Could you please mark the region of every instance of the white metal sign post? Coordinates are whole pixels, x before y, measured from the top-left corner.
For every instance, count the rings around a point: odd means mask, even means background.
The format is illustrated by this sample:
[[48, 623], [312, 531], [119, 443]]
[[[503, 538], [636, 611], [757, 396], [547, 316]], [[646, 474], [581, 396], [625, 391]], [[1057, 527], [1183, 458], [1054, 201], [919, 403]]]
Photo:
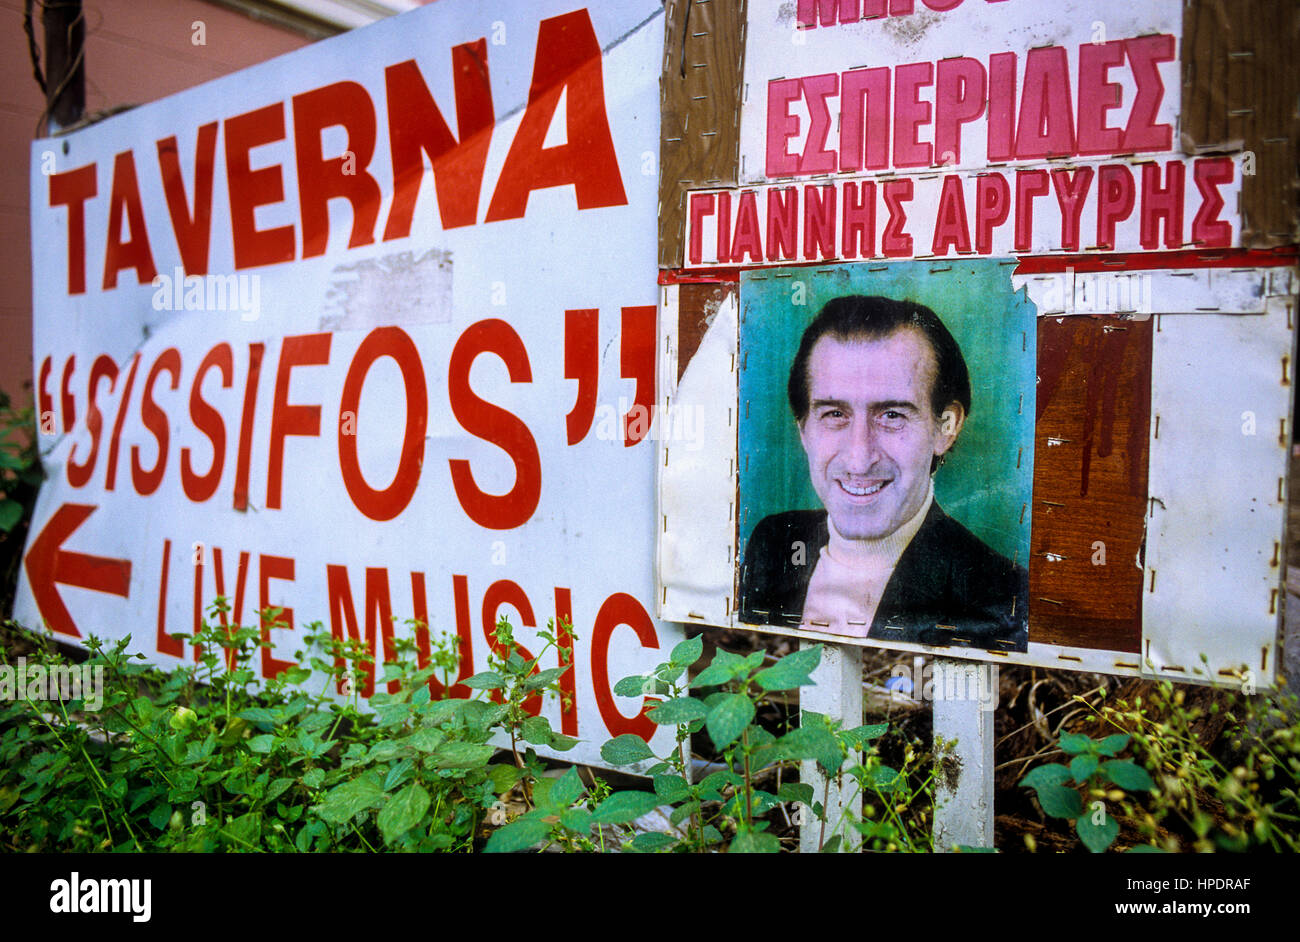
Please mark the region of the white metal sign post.
[[[932, 703], [935, 774], [933, 848], [935, 852], [950, 852], [955, 847], [992, 848], [994, 844], [993, 755], [994, 736], [992, 707], [996, 704], [998, 666], [940, 657], [933, 662], [933, 682], [936, 690], [944, 691], [945, 697], [936, 696]], [[966, 694], [983, 688], [991, 680], [994, 696], [990, 702], [965, 696], [950, 699], [945, 695], [950, 691]]]

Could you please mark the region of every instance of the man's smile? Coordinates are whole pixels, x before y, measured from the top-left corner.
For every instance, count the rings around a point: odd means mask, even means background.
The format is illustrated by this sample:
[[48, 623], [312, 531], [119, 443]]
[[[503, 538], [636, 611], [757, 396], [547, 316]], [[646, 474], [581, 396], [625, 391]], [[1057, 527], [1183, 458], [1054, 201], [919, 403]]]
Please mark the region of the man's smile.
[[853, 498], [870, 498], [878, 494], [886, 487], [892, 483], [892, 479], [865, 479], [861, 481], [854, 481], [843, 479], [837, 479], [836, 483], [848, 495]]

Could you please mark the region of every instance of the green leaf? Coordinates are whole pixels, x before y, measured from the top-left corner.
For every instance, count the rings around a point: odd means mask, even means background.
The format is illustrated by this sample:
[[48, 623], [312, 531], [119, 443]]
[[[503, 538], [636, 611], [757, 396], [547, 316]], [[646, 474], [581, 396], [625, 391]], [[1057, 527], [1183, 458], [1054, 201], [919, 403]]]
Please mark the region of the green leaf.
[[521, 731], [524, 741], [536, 745], [547, 746], [551, 743], [552, 731], [549, 722], [544, 716], [529, 716], [522, 722]]
[[385, 778], [383, 787], [385, 792], [390, 792], [402, 785], [414, 775], [414, 759], [406, 758], [395, 764], [390, 768]]
[[686, 696], [663, 701], [647, 713], [648, 718], [658, 725], [679, 725], [706, 718], [708, 711], [702, 702], [692, 697]]
[[783, 759], [814, 760], [825, 769], [832, 774], [838, 771], [844, 759], [839, 742], [831, 732], [818, 726], [802, 726], [787, 733], [777, 741], [777, 754]]
[[486, 853], [507, 853], [523, 851], [545, 840], [549, 835], [551, 827], [539, 818], [523, 817], [493, 832], [488, 841], [485, 849]]
[[149, 814], [148, 819], [149, 823], [157, 830], [161, 831], [167, 827], [172, 814], [172, 806], [165, 804], [158, 804]]
[[493, 764], [488, 767], [488, 777], [492, 785], [494, 793], [500, 795], [512, 787], [524, 775], [524, 771], [513, 765], [503, 764]]
[[346, 823], [356, 814], [374, 807], [383, 800], [384, 793], [377, 775], [369, 774], [336, 786], [326, 793], [324, 801], [315, 807], [317, 814], [326, 821], [337, 824]]
[[1092, 738], [1084, 734], [1079, 733], [1067, 732], [1060, 737], [1059, 747], [1066, 753], [1073, 755], [1093, 751], [1095, 747]]
[[467, 769], [480, 767], [486, 764], [496, 752], [495, 747], [489, 744], [477, 744], [454, 741], [441, 745], [432, 756], [436, 765], [440, 769]]
[[778, 853], [780, 849], [780, 842], [774, 835], [759, 831], [749, 830], [741, 830], [732, 841], [728, 849], [728, 853]]
[[563, 775], [556, 779], [548, 794], [547, 803], [554, 806], [567, 807], [579, 799], [586, 789], [577, 771], [576, 767], [570, 766]]
[[732, 680], [738, 672], [734, 665], [720, 665], [715, 662], [697, 675], [691, 683], [691, 687], [701, 689], [725, 684]]
[[706, 727], [716, 748], [721, 750], [736, 740], [753, 719], [755, 714], [755, 706], [748, 696], [738, 693], [725, 696], [710, 710], [706, 718]]
[[559, 815], [561, 825], [568, 830], [582, 834], [586, 833], [590, 830], [592, 814], [584, 808], [565, 808]]
[[670, 824], [676, 826], [693, 814], [700, 810], [701, 806], [700, 802], [696, 800], [692, 800], [677, 806], [670, 812], [669, 819]]
[[21, 520], [23, 512], [23, 504], [6, 498], [0, 498], [0, 531], [9, 532]]
[[553, 668], [538, 672], [526, 679], [523, 685], [524, 689], [530, 691], [539, 689], [556, 683], [570, 669], [569, 665], [563, 667]]
[[691, 790], [690, 786], [681, 776], [672, 774], [661, 774], [653, 777], [655, 791], [659, 798], [668, 803], [675, 803], [689, 797]]
[[277, 716], [272, 710], [265, 708], [250, 708], [237, 714], [238, 718], [254, 723], [261, 723], [273, 726], [277, 723]]
[[1146, 770], [1139, 766], [1131, 760], [1108, 760], [1101, 765], [1102, 773], [1113, 783], [1120, 788], [1131, 791], [1149, 791], [1155, 788], [1155, 784]]
[[871, 785], [878, 791], [889, 793], [901, 788], [906, 782], [900, 772], [888, 766], [881, 765], [871, 768], [869, 777]]
[[1113, 843], [1119, 832], [1119, 822], [1109, 814], [1104, 814], [1102, 824], [1093, 824], [1093, 814], [1083, 814], [1078, 817], [1075, 824], [1076, 833], [1087, 848], [1094, 853], [1100, 853], [1104, 851]]
[[760, 671], [756, 674], [754, 680], [764, 690], [783, 690], [795, 688], [813, 683], [809, 675], [819, 665], [822, 654], [822, 645], [816, 645], [796, 651], [784, 657], [771, 667]]
[[1161, 848], [1147, 844], [1136, 845], [1127, 849], [1124, 853], [1167, 853]]
[[378, 816], [377, 822], [386, 843], [391, 843], [422, 820], [431, 803], [431, 799], [427, 791], [418, 783], [411, 783], [395, 795], [385, 806]]
[[579, 739], [565, 735], [561, 733], [552, 733], [551, 739], [549, 745], [551, 749], [561, 752], [566, 752], [574, 748], [580, 741]]
[[417, 751], [426, 753], [435, 751], [443, 742], [447, 736], [440, 730], [429, 728], [421, 728], [406, 738], [405, 742]]
[[728, 785], [735, 786], [743, 785], [744, 781], [743, 777], [729, 769], [722, 769], [707, 776], [699, 783], [698, 788], [701, 796], [714, 800], [721, 800], [721, 790]]
[[325, 770], [318, 768], [314, 768], [303, 774], [303, 783], [308, 787], [314, 789], [319, 788], [323, 782], [325, 777]]
[[268, 804], [276, 799], [295, 783], [295, 779], [288, 777], [282, 777], [276, 779], [269, 784], [262, 798], [263, 802]]
[[814, 799], [814, 792], [812, 786], [806, 783], [786, 782], [781, 784], [777, 796], [782, 802], [800, 802], [810, 806]]
[[644, 740], [632, 733], [625, 733], [605, 743], [600, 750], [601, 756], [604, 760], [614, 766], [623, 766], [647, 759], [654, 758], [654, 754]]
[[1070, 770], [1064, 765], [1053, 763], [1037, 767], [1024, 776], [1018, 784], [1022, 787], [1031, 787], [1036, 789], [1044, 785], [1059, 785], [1063, 784], [1071, 779]]
[[494, 671], [483, 671], [475, 674], [460, 683], [469, 688], [486, 690], [499, 689], [505, 686], [505, 682], [501, 675]]
[[846, 747], [856, 749], [860, 748], [867, 742], [883, 735], [888, 731], [888, 723], [880, 723], [860, 726], [840, 733], [839, 737]]
[[1083, 783], [1096, 771], [1099, 765], [1099, 760], [1095, 755], [1085, 754], [1074, 756], [1069, 765], [1069, 770], [1076, 783]]
[[1128, 744], [1131, 737], [1126, 734], [1113, 734], [1102, 739], [1097, 746], [1097, 751], [1104, 756], [1114, 756], [1119, 754]]
[[644, 832], [636, 836], [628, 845], [631, 850], [640, 853], [653, 853], [675, 845], [679, 840], [672, 835], [662, 832]]
[[620, 679], [614, 686], [613, 691], [616, 695], [627, 697], [641, 696], [647, 679], [646, 675], [634, 675]]
[[1040, 804], [1046, 814], [1054, 817], [1070, 819], [1078, 818], [1083, 812], [1082, 800], [1078, 792], [1068, 786], [1053, 784], [1045, 784], [1036, 788], [1036, 793]]
[[598, 805], [592, 819], [592, 824], [617, 824], [630, 822], [661, 805], [661, 799], [653, 793], [637, 791], [622, 791], [613, 793]]
[[263, 817], [260, 812], [248, 812], [235, 820], [222, 829], [222, 834], [230, 839], [233, 847], [243, 850], [255, 850], [260, 849], [261, 828]]
[[684, 667], [688, 667], [693, 664], [703, 655], [703, 636], [698, 636], [681, 642], [674, 647], [670, 655], [670, 661], [674, 664]]
[[251, 752], [262, 755], [268, 754], [273, 750], [275, 742], [275, 736], [271, 734], [261, 734], [248, 740], [248, 747]]

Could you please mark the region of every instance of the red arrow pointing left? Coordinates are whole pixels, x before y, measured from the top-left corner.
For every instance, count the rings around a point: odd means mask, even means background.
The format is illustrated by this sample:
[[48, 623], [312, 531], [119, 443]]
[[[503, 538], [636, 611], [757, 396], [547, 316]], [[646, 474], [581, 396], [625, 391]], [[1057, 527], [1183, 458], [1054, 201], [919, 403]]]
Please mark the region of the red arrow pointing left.
[[61, 584], [129, 597], [131, 566], [130, 560], [94, 556], [62, 550], [62, 545], [97, 508], [93, 505], [64, 504], [51, 516], [40, 534], [32, 543], [25, 560], [28, 577], [40, 614], [52, 630], [75, 637], [81, 636], [56, 586]]

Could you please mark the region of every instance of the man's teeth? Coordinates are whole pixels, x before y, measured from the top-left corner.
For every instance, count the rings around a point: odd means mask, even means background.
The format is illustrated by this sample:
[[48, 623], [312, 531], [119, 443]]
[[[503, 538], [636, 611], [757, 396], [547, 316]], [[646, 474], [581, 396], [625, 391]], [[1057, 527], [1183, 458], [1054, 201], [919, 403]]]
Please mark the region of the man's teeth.
[[864, 485], [860, 486], [841, 481], [841, 487], [848, 493], [853, 496], [867, 496], [878, 493], [889, 481], [883, 481], [870, 485]]

